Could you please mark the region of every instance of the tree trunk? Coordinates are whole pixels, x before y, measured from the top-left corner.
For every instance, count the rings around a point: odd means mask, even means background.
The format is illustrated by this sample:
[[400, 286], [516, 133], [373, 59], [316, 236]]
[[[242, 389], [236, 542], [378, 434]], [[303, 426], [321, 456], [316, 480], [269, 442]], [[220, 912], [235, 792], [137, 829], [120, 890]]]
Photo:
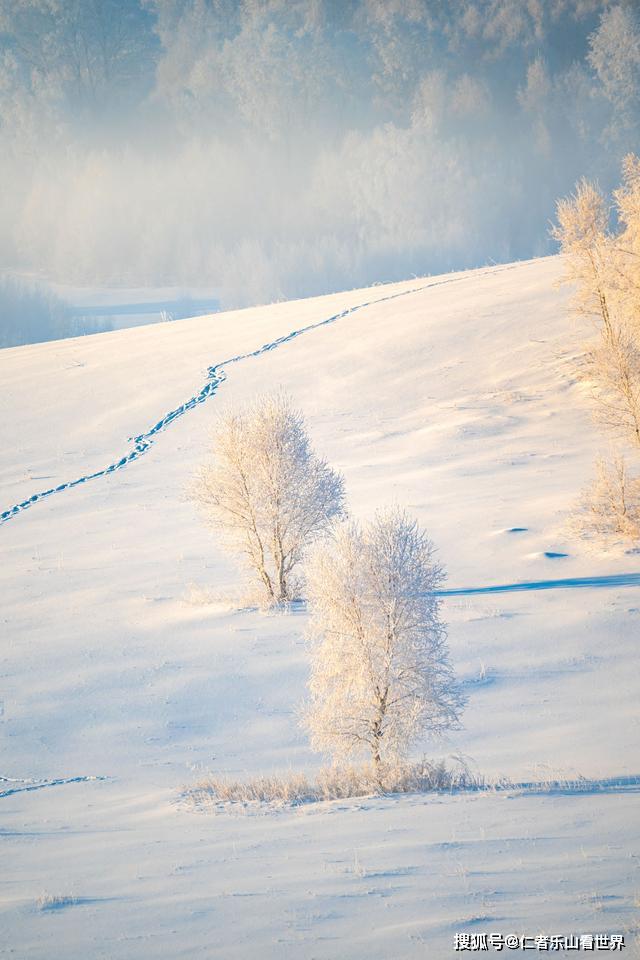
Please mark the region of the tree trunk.
[[274, 559], [277, 575], [277, 583], [278, 595], [276, 599], [280, 602], [284, 602], [290, 599], [285, 569], [285, 561], [284, 550], [277, 526], [273, 536], [273, 549]]
[[289, 595], [289, 591], [284, 570], [284, 561], [281, 557], [278, 566], [278, 581], [279, 595], [278, 599], [282, 601], [286, 601], [290, 599]]
[[378, 740], [375, 745], [372, 749], [372, 760], [375, 780], [379, 791], [383, 793], [383, 787], [381, 765], [381, 758]]
[[384, 719], [386, 712], [386, 692], [384, 696], [380, 697], [377, 706], [377, 716], [374, 721], [372, 727], [372, 733], [373, 741], [371, 745], [372, 761], [374, 769], [374, 774], [380, 791], [383, 792], [382, 774], [381, 767], [382, 763], [381, 756], [382, 740], [384, 733], [382, 728]]
[[260, 576], [266, 588], [269, 599], [272, 600], [276, 599], [275, 596], [272, 583], [267, 571], [264, 567], [260, 567], [259, 572]]

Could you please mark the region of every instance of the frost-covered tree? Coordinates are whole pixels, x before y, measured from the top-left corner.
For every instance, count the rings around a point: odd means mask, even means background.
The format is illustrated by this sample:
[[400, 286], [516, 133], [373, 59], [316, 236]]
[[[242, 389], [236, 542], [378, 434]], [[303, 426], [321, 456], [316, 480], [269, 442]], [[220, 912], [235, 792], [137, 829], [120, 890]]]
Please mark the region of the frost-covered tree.
[[608, 131], [615, 135], [617, 126], [624, 128], [637, 129], [637, 104], [640, 93], [640, 19], [633, 3], [612, 5], [610, 9], [604, 11], [598, 29], [589, 37], [590, 50], [587, 58], [602, 85], [603, 92], [614, 108], [614, 120]]
[[640, 342], [640, 159], [633, 154], [628, 154], [623, 161], [621, 186], [613, 193], [618, 220], [621, 228], [615, 246], [616, 259], [614, 265], [614, 273], [618, 293], [619, 307], [628, 326]]
[[569, 197], [560, 199], [557, 204], [557, 224], [552, 229], [552, 235], [558, 242], [565, 257], [566, 280], [576, 283], [576, 291], [573, 303], [577, 313], [596, 317], [602, 324], [604, 335], [610, 338], [613, 334], [609, 294], [611, 272], [610, 265], [612, 253], [611, 239], [608, 232], [608, 213], [604, 198], [597, 186], [583, 178], [576, 186], [575, 193]]
[[596, 416], [603, 425], [640, 447], [640, 226], [640, 161], [631, 155], [625, 159], [623, 167], [623, 185], [614, 194], [620, 227], [616, 233], [608, 229], [608, 212], [604, 198], [596, 186], [585, 180], [580, 181], [573, 196], [559, 201], [557, 207], [558, 225], [552, 230], [565, 256], [566, 278], [576, 284], [574, 307], [577, 312], [596, 317], [600, 335], [597, 342], [588, 352], [589, 372], [595, 384]]
[[617, 455], [609, 462], [600, 458], [596, 463], [596, 480], [583, 493], [577, 510], [571, 518], [571, 526], [580, 534], [588, 537], [593, 536], [606, 542], [622, 538], [636, 541], [640, 540], [640, 478], [631, 474], [623, 457]]
[[244, 409], [228, 411], [220, 417], [212, 438], [213, 458], [200, 468], [192, 485], [191, 494], [213, 526], [223, 530], [228, 540], [260, 583], [262, 595], [269, 604], [291, 599], [296, 585], [295, 572], [308, 545], [326, 530], [332, 519], [342, 514], [344, 501], [343, 478], [311, 449], [303, 417], [283, 392], [258, 397]]
[[614, 329], [614, 337], [602, 338], [589, 355], [591, 370], [595, 379], [594, 398], [596, 402], [595, 413], [596, 420], [619, 438], [627, 440], [640, 449], [640, 341], [633, 331], [624, 325]]
[[440, 732], [456, 724], [463, 702], [449, 662], [445, 627], [440, 618], [440, 601], [434, 591], [444, 580], [444, 571], [435, 558], [434, 546], [413, 519], [396, 509], [379, 513], [365, 526], [349, 520], [335, 526], [331, 536], [314, 547], [307, 569], [307, 589], [311, 615], [311, 671], [309, 685], [310, 698], [304, 719], [313, 747], [338, 759], [366, 752], [376, 768], [403, 755], [422, 734]]
[[[586, 355], [589, 375], [594, 387], [595, 418], [616, 440], [630, 443], [637, 453], [640, 449], [640, 159], [629, 154], [623, 162], [622, 186], [613, 193], [618, 223], [617, 229], [609, 230], [609, 211], [598, 188], [584, 179], [579, 183], [573, 196], [557, 204], [558, 223], [553, 232], [565, 256], [566, 278], [576, 283], [574, 310], [596, 318], [599, 336], [588, 348]], [[605, 538], [613, 534], [635, 539], [638, 534], [638, 478], [630, 475], [623, 456], [616, 454], [609, 465], [600, 459], [596, 466], [597, 480], [584, 495], [574, 526]]]
[[146, 3], [115, 0], [0, 0], [0, 61], [8, 55], [18, 71], [24, 86], [51, 109], [55, 103], [62, 109], [64, 104], [70, 114], [104, 113], [107, 106], [117, 104], [117, 110], [122, 111], [126, 100], [147, 90], [153, 68], [152, 59], [156, 46], [152, 32], [153, 19]]

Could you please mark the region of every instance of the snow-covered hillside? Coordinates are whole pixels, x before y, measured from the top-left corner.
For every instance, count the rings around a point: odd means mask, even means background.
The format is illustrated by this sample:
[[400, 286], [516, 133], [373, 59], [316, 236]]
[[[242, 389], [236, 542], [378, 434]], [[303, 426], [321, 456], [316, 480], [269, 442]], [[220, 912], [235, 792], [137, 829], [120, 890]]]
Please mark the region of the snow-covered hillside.
[[[571, 778], [635, 777], [638, 765], [638, 554], [593, 552], [562, 529], [599, 448], [586, 388], [575, 381], [575, 359], [585, 334], [566, 317], [567, 290], [557, 288], [562, 264], [551, 258], [0, 352], [2, 408], [1, 524], [3, 620], [0, 677], [0, 831], [4, 847], [0, 894], [0, 956], [54, 960], [181, 958], [359, 960], [450, 957], [455, 933], [624, 933], [632, 942], [640, 887], [637, 789], [485, 793], [343, 801], [276, 812], [196, 812], [180, 802], [180, 791], [207, 769], [239, 775], [292, 768], [309, 772], [322, 761], [311, 753], [295, 718], [307, 671], [304, 610], [265, 614], [234, 605], [238, 575], [183, 491], [206, 453], [208, 430], [220, 406], [282, 384], [304, 411], [314, 445], [344, 476], [353, 513], [364, 517], [386, 502], [407, 506], [438, 545], [453, 594], [444, 603], [453, 663], [469, 697], [463, 727], [445, 746], [424, 744], [426, 753], [463, 753], [487, 776], [529, 782]], [[527, 583], [547, 588], [478, 593], [467, 589]], [[39, 500], [36, 495], [94, 474], [102, 474]], [[46, 787], [42, 782], [102, 777]], [[36, 902], [43, 894], [68, 900]]]

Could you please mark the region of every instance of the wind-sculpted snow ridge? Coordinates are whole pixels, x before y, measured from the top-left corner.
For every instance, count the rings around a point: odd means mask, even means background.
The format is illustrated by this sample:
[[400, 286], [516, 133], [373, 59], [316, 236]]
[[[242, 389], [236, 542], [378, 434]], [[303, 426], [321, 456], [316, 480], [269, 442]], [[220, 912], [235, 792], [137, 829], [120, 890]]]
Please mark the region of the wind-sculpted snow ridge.
[[0, 798], [4, 798], [22, 792], [29, 792], [57, 786], [79, 783], [105, 781], [110, 778], [103, 776], [76, 776], [78, 777], [65, 778], [43, 781], [27, 781], [11, 780], [7, 778], [0, 778], [1, 782], [20, 783], [24, 785], [18, 786], [13, 786], [4, 790], [0, 790]]
[[575, 578], [568, 578], [515, 583], [481, 587], [447, 589], [436, 591], [438, 596], [448, 597], [547, 590], [557, 589], [600, 588], [622, 586], [640, 586], [640, 573], [629, 573], [595, 577]]
[[297, 329], [250, 352], [237, 355], [208, 368], [206, 381], [199, 392], [160, 419], [147, 431], [129, 439], [134, 448], [105, 468], [40, 492], [2, 512], [0, 516], [0, 523], [4, 523], [41, 501], [53, 495], [115, 472], [122, 469], [132, 462], [141, 458], [153, 445], [155, 436], [192, 409], [215, 394], [226, 378], [225, 368], [246, 359], [258, 357], [279, 347], [310, 331], [332, 324], [360, 310], [426, 290], [430, 288], [514, 269], [523, 264], [510, 264], [499, 268], [441, 279], [382, 297], [351, 306], [327, 318]]

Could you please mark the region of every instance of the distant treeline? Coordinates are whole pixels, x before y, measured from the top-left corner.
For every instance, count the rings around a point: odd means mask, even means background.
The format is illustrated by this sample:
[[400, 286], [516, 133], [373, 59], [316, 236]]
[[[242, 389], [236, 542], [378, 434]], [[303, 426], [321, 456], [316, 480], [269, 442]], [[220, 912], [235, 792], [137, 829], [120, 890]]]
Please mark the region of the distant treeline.
[[223, 309], [298, 297], [555, 252], [548, 230], [555, 203], [583, 174], [608, 191], [615, 185], [621, 160], [640, 143], [640, 11], [638, 0], [197, 0], [0, 0], [0, 183], [0, 265], [78, 286], [223, 288]]
[[103, 319], [80, 318], [73, 316], [70, 307], [58, 297], [44, 284], [34, 281], [6, 277], [0, 279], [0, 347], [9, 347], [64, 338], [102, 331], [110, 328], [110, 324]]

